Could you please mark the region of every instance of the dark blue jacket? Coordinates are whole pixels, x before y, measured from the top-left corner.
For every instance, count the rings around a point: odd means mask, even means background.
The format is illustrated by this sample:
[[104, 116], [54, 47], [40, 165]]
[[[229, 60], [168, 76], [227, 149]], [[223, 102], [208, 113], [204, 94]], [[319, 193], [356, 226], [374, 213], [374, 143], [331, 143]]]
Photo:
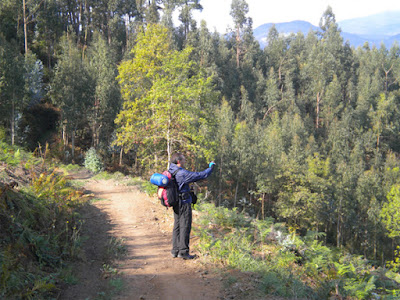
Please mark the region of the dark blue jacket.
[[195, 182], [206, 178], [211, 174], [212, 170], [212, 168], [208, 168], [203, 171], [199, 172], [192, 172], [177, 166], [176, 164], [172, 163], [171, 163], [168, 171], [172, 174], [177, 170], [179, 170], [176, 174], [175, 178], [178, 185], [178, 189], [180, 194], [182, 194], [183, 199], [182, 203], [191, 203], [192, 199], [190, 193], [190, 188], [189, 183]]

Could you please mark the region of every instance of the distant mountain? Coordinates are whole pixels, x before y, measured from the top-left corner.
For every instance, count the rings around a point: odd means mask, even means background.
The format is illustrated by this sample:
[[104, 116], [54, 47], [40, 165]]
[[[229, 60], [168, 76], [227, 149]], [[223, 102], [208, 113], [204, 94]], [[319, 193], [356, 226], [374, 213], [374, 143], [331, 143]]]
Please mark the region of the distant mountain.
[[255, 37], [259, 42], [262, 48], [266, 47], [266, 39], [269, 31], [274, 24], [277, 30], [281, 34], [286, 34], [302, 32], [305, 36], [312, 30], [314, 31], [319, 29], [319, 28], [306, 21], [291, 21], [293, 22], [279, 23], [270, 23], [264, 24], [254, 29], [253, 33]]
[[346, 32], [361, 35], [366, 37], [375, 38], [380, 38], [384, 36], [388, 37], [400, 34], [400, 11], [389, 11], [365, 17], [352, 19], [339, 22], [338, 23], [343, 32]]
[[[349, 41], [350, 45], [356, 47], [361, 46], [368, 42], [370, 46], [375, 45], [378, 47], [383, 43], [389, 49], [395, 41], [400, 41], [400, 11], [389, 11], [362, 18], [358, 18], [337, 22], [342, 32], [342, 36], [345, 42]], [[291, 21], [293, 22], [277, 23], [266, 23], [254, 29], [254, 35], [263, 49], [266, 45], [266, 38], [271, 27], [274, 25], [279, 33], [285, 35], [302, 32], [306, 36], [310, 30], [318, 31], [319, 27], [315, 26], [308, 22], [304, 21]]]

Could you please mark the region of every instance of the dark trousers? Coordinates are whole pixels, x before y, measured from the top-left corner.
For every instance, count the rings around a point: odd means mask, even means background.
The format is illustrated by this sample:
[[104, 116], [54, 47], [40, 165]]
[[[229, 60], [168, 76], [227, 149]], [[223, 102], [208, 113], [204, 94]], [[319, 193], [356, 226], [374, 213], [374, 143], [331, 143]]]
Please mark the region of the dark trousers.
[[174, 225], [172, 239], [173, 245], [171, 253], [175, 255], [180, 254], [189, 254], [189, 244], [190, 236], [192, 221], [192, 211], [191, 204], [185, 203], [180, 203], [180, 205], [174, 208]]

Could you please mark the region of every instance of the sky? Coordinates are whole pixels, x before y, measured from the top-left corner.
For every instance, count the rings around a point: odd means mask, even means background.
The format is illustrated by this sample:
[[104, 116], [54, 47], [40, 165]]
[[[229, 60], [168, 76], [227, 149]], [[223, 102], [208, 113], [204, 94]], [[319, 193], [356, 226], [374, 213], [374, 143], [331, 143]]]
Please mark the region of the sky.
[[[382, 12], [393, 10], [400, 11], [400, 0], [302, 0], [247, 0], [249, 7], [249, 12], [247, 16], [252, 18], [253, 22], [253, 29], [265, 23], [273, 23], [288, 22], [296, 20], [308, 21], [314, 25], [318, 26], [321, 17], [328, 6], [331, 6], [337, 22], [349, 19], [367, 16]], [[228, 27], [232, 27], [232, 20], [230, 13], [232, 0], [199, 0], [204, 9], [201, 13], [196, 12], [193, 16], [199, 21], [203, 19], [207, 22], [208, 28], [212, 31], [216, 30], [220, 33], [225, 33]]]

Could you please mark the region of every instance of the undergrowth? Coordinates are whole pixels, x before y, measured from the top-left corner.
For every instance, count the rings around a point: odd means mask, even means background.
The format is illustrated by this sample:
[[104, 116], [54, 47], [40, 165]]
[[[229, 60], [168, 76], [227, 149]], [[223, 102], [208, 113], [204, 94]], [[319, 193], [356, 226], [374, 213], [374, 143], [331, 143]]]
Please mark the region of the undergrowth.
[[82, 193], [73, 189], [65, 178], [47, 170], [43, 160], [36, 158], [31, 154], [1, 142], [0, 147], [1, 176], [0, 181], [0, 299], [43, 299], [53, 297], [58, 284], [63, 281], [74, 281], [73, 277], [66, 271], [67, 262], [80, 256], [80, 233], [82, 222], [76, 209], [86, 201]]
[[206, 203], [196, 206], [201, 211], [198, 226], [194, 229], [195, 235], [199, 237], [199, 241], [196, 246], [199, 251], [211, 261], [229, 269], [250, 273], [256, 276], [257, 280], [252, 281], [259, 293], [295, 299], [400, 299], [400, 289], [398, 275], [396, 269], [374, 268], [365, 258], [344, 253], [335, 248], [324, 245], [322, 233], [308, 232], [306, 236], [300, 236], [293, 230], [287, 229], [283, 224], [277, 223], [271, 218], [264, 220], [257, 220], [236, 211]]

